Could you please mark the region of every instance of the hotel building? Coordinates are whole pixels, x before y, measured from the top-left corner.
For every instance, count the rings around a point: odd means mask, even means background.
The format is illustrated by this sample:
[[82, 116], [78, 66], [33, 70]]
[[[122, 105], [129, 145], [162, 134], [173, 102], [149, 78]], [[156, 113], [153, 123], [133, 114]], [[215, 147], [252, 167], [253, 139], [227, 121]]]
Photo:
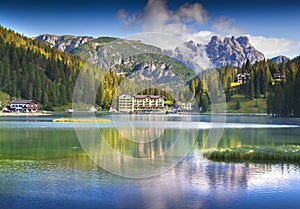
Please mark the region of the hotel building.
[[118, 111], [121, 112], [126, 112], [139, 111], [143, 112], [152, 111], [160, 111], [164, 109], [164, 96], [154, 95], [123, 95], [125, 94], [118, 96]]

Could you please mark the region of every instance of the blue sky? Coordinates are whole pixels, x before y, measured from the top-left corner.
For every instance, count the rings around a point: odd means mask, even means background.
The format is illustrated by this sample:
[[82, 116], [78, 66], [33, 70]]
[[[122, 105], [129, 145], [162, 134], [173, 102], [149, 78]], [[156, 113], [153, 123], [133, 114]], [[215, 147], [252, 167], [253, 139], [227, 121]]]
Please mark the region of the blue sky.
[[85, 35], [97, 37], [102, 36], [111, 36], [124, 37], [139, 32], [145, 32], [152, 31], [172, 33], [178, 35], [182, 35], [188, 39], [192, 39], [198, 42], [207, 41], [209, 36], [216, 34], [222, 37], [233, 35], [237, 36], [242, 35], [247, 35], [250, 39], [250, 43], [263, 52], [268, 57], [283, 54], [292, 57], [300, 54], [300, 27], [298, 26], [300, 21], [299, 3], [295, 3], [289, 0], [283, 1], [274, 1], [264, 2], [257, 0], [248, 1], [218, 0], [187, 1], [181, 0], [173, 1], [157, 0], [115, 1], [111, 0], [99, 1], [93, 1], [87, 0], [78, 2], [54, 0], [50, 2], [40, 1], [41, 2], [30, 1], [10, 1], [1, 3], [0, 12], [0, 24], [3, 26], [30, 37], [45, 33], [61, 35], [65, 34], [78, 35]]

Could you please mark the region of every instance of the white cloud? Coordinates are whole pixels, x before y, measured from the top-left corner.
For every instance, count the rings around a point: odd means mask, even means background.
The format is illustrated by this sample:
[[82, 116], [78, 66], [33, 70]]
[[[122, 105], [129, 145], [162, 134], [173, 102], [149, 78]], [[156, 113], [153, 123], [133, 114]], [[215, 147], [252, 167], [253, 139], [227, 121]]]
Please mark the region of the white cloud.
[[242, 30], [237, 27], [233, 27], [234, 20], [223, 16], [212, 21], [212, 27], [218, 32], [206, 31], [199, 31], [199, 27], [208, 25], [209, 17], [208, 13], [203, 6], [199, 3], [190, 4], [186, 3], [181, 6], [176, 10], [170, 10], [167, 6], [167, 0], [149, 0], [143, 10], [129, 15], [124, 9], [118, 10], [118, 17], [126, 27], [140, 26], [142, 32], [159, 32], [171, 34], [179, 36], [187, 41], [192, 40], [198, 43], [206, 44], [210, 41], [211, 36], [216, 35], [223, 37], [227, 35], [240, 35]]
[[198, 31], [200, 32], [192, 33], [187, 33], [182, 35], [183, 38], [188, 41], [192, 40], [193, 41], [197, 43], [203, 44], [207, 44], [211, 39], [212, 36], [219, 35], [214, 32], [210, 31]]
[[232, 26], [235, 22], [235, 20], [234, 19], [223, 16], [217, 18], [214, 22], [212, 26], [216, 31], [218, 33], [226, 36], [230, 36], [232, 35], [237, 36], [241, 35], [243, 30], [239, 27]]
[[120, 9], [117, 14], [117, 15], [119, 19], [126, 19], [128, 17], [128, 13], [123, 9]]
[[152, 45], [158, 47], [162, 49], [173, 49], [174, 47], [183, 45], [186, 40], [180, 38], [171, 34], [158, 32], [143, 32], [145, 33], [140, 33], [134, 34], [125, 38], [132, 40], [139, 40], [146, 44]]
[[140, 25], [142, 32], [160, 32], [173, 34], [177, 35], [181, 35], [190, 32], [193, 28], [193, 24], [202, 25], [206, 24], [208, 20], [207, 12], [200, 3], [190, 4], [187, 3], [183, 5], [176, 11], [168, 9], [166, 0], [148, 0], [148, 1], [142, 12], [138, 12], [131, 15], [128, 15], [126, 11], [122, 9], [118, 11], [118, 18], [123, 22], [125, 26], [129, 26]]
[[292, 59], [295, 55], [296, 57], [300, 51], [300, 42], [295, 41], [293, 40], [282, 38], [270, 38], [262, 36], [252, 36], [248, 34], [246, 36], [248, 37], [251, 44], [253, 46], [258, 50], [264, 53], [264, 54], [267, 58], [271, 58], [275, 56], [282, 55], [290, 56]]
[[[142, 12], [133, 13], [130, 17], [125, 10], [120, 10], [117, 15], [126, 26], [132, 26], [139, 25], [143, 33], [131, 36], [131, 39], [137, 39], [149, 44], [165, 49], [174, 49], [179, 46], [182, 49], [186, 48], [183, 43], [192, 39], [197, 41], [198, 44], [205, 35], [205, 42], [208, 38], [206, 33], [192, 34], [195, 26], [199, 26], [207, 24], [208, 20], [208, 14], [201, 4], [197, 3], [193, 4], [188, 3], [184, 4], [176, 10], [170, 10], [167, 6], [167, 0], [148, 0], [148, 1]], [[195, 52], [189, 51], [184, 52], [188, 57], [190, 56], [191, 60], [196, 63], [201, 67], [210, 65], [210, 61], [206, 55], [201, 56], [191, 55]], [[152, 32], [150, 33], [144, 33], [146, 32]]]
[[128, 14], [124, 9], [120, 9], [117, 13], [117, 16], [121, 21], [125, 27], [126, 29], [130, 29], [136, 25], [140, 22], [141, 13], [138, 12], [131, 15]]
[[207, 23], [208, 19], [207, 11], [206, 11], [202, 5], [198, 3], [192, 4], [187, 3], [183, 5], [179, 8], [179, 10], [175, 13], [174, 17], [177, 18], [177, 21], [181, 21], [190, 22], [196, 21], [198, 24], [202, 25]]
[[[122, 9], [118, 11], [118, 17], [123, 23], [125, 27], [129, 28], [139, 26], [142, 32], [158, 32], [176, 35], [186, 40], [187, 41], [192, 40], [197, 43], [207, 44], [213, 35], [217, 35], [222, 39], [226, 36], [241, 36], [243, 32], [242, 28], [236, 26], [235, 20], [224, 16], [209, 21], [209, 17], [208, 13], [202, 5], [198, 3], [190, 4], [188, 3], [184, 4], [176, 10], [170, 10], [167, 6], [167, 0], [149, 0], [143, 10], [129, 15], [126, 11]], [[297, 56], [300, 51], [300, 42], [282, 38], [271, 38], [260, 36], [254, 36], [247, 34], [250, 40], [250, 44], [263, 53], [268, 58], [279, 55], [285, 55], [291, 57]], [[167, 48], [175, 48], [177, 45], [172, 45], [168, 42], [163, 42], [157, 39], [156, 42], [162, 42], [158, 44]], [[199, 31], [202, 26], [210, 26], [215, 31]]]

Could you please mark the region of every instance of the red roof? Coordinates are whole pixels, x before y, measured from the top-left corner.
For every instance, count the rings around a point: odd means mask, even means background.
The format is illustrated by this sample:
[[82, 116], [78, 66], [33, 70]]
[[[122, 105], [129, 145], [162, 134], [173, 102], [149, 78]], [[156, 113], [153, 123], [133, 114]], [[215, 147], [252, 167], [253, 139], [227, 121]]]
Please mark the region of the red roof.
[[147, 98], [156, 99], [162, 98], [165, 96], [153, 95], [135, 95], [134, 97], [137, 99], [143, 99], [149, 97]]
[[15, 100], [11, 101], [11, 104], [28, 104], [32, 102], [38, 104], [36, 101], [32, 100]]

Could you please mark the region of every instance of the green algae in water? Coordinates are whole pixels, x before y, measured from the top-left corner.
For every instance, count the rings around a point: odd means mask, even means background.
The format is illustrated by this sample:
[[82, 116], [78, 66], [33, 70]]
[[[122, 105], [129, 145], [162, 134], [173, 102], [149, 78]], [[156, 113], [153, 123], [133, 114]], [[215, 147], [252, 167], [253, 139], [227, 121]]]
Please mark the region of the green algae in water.
[[71, 129], [1, 129], [0, 142], [0, 159], [9, 159], [30, 160], [51, 159], [55, 159], [73, 157], [80, 155], [84, 152], [75, 134], [75, 131]]

